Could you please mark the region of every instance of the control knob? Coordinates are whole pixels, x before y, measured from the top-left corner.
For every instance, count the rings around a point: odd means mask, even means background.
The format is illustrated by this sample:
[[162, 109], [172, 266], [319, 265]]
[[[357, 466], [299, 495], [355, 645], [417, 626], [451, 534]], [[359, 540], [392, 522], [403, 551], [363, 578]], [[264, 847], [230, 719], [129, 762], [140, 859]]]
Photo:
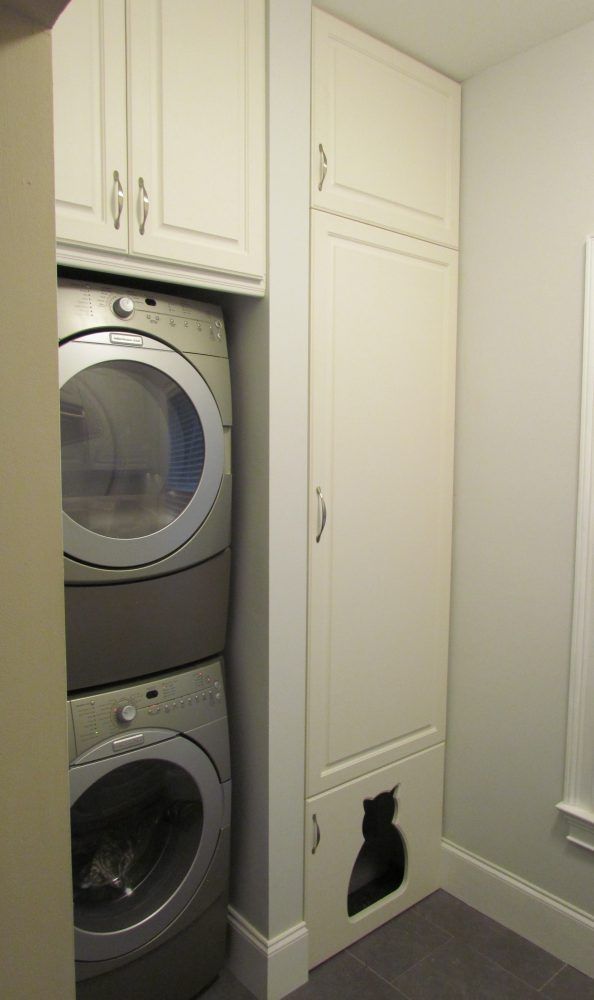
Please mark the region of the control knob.
[[137, 710], [135, 706], [129, 703], [122, 706], [118, 706], [115, 711], [116, 720], [120, 723], [126, 724], [132, 722], [135, 718], [137, 714]]
[[128, 296], [121, 296], [114, 301], [112, 305], [113, 312], [120, 318], [129, 318], [134, 313], [134, 304], [132, 299]]

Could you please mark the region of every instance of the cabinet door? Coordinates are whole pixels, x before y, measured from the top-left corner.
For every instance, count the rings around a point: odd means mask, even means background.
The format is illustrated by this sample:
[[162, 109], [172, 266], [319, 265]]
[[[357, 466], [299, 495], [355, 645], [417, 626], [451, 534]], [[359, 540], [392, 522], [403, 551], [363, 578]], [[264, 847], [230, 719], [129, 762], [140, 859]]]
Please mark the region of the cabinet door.
[[127, 223], [126, 92], [125, 9], [123, 0], [72, 0], [52, 30], [54, 94], [55, 175], [57, 238], [62, 241], [126, 251], [128, 242]]
[[[312, 225], [310, 568], [308, 717], [308, 795], [318, 792], [443, 740], [448, 639], [451, 536], [457, 252], [314, 210]], [[322, 534], [322, 503], [316, 489], [321, 489], [328, 516]]]
[[[460, 85], [319, 9], [314, 11], [312, 158], [312, 206], [451, 246], [458, 245], [458, 221]], [[327, 158], [327, 172], [322, 184], [323, 156]]]
[[444, 749], [442, 744], [313, 798], [306, 804], [305, 849], [305, 917], [309, 934], [310, 968], [351, 944], [437, 889], [440, 883], [443, 769]]
[[[130, 224], [130, 248], [134, 254], [255, 276], [264, 274], [265, 184], [264, 83], [264, 0], [129, 0], [129, 84], [130, 188], [134, 202]], [[141, 233], [145, 208], [149, 211]]]

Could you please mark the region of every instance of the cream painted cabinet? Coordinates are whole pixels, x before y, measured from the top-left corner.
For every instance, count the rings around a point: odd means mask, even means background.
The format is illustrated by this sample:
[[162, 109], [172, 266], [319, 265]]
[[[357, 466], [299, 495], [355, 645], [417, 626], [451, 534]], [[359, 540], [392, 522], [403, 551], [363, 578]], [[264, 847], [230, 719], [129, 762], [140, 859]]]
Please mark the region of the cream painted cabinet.
[[54, 28], [56, 148], [56, 182], [58, 258], [63, 263], [257, 294], [264, 292], [265, 260], [265, 70], [264, 0], [73, 0]]
[[[317, 965], [417, 902], [436, 888], [440, 878], [444, 748], [442, 744], [340, 786], [308, 801], [306, 809], [306, 871], [305, 914], [310, 943], [310, 967]], [[379, 801], [379, 813], [390, 828], [388, 846], [374, 851], [374, 841], [378, 842], [378, 820], [372, 816], [373, 805]], [[391, 845], [393, 864], [386, 859]]]
[[314, 13], [312, 133], [310, 392], [309, 577], [305, 862], [305, 910], [312, 967], [353, 942], [439, 887], [451, 555], [456, 321], [460, 86], [318, 9]]
[[126, 126], [126, 53], [125, 8], [122, 0], [72, 0], [52, 33], [53, 61], [56, 223], [58, 239], [75, 244], [88, 244], [126, 253], [128, 246], [127, 149]]
[[308, 706], [308, 795], [316, 794], [443, 741], [448, 643], [452, 500], [457, 264], [456, 251], [314, 210], [312, 222], [310, 565]]
[[312, 206], [453, 247], [458, 244], [458, 222], [460, 85], [321, 10], [314, 9], [313, 38]]

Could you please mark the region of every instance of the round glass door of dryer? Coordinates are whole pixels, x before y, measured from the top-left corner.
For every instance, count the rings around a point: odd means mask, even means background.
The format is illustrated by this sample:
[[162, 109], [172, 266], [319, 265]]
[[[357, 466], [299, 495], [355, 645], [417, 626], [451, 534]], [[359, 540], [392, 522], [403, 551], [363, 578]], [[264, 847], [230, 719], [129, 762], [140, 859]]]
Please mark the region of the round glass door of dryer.
[[60, 346], [60, 399], [63, 515], [65, 551], [70, 557], [93, 565], [122, 568], [143, 565], [162, 559], [180, 547], [201, 527], [216, 498], [224, 471], [224, 434], [218, 406], [203, 377], [182, 355], [145, 336], [142, 347], [122, 347], [76, 339]]
[[71, 841], [76, 960], [99, 961], [124, 955], [151, 940], [180, 915], [202, 882], [216, 851], [223, 818], [223, 795], [216, 771], [204, 751], [183, 737], [175, 737], [152, 747], [126, 753], [119, 757], [71, 767]]

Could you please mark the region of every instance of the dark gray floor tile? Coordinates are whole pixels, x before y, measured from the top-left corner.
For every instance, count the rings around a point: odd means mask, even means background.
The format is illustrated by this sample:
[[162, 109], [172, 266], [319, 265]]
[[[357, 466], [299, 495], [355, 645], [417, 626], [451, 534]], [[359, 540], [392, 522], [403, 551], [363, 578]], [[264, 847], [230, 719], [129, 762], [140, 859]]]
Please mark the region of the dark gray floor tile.
[[440, 928], [446, 927], [455, 938], [488, 957], [536, 989], [540, 989], [546, 983], [563, 967], [563, 963], [549, 953], [471, 907], [441, 890], [415, 906], [415, 911]]
[[482, 918], [481, 913], [445, 891], [440, 889], [423, 899], [413, 907], [412, 911], [419, 914], [437, 926], [448, 931], [451, 935], [463, 937], [472, 927], [477, 918]]
[[543, 996], [527, 984], [522, 982], [485, 956], [456, 941], [444, 945], [418, 964], [396, 979], [395, 985], [411, 1000], [535, 1000]]
[[351, 946], [349, 952], [385, 979], [391, 982], [399, 975], [418, 962], [450, 939], [450, 935], [426, 920], [419, 914], [412, 910], [408, 910]]
[[291, 1000], [355, 1000], [405, 1000], [400, 992], [383, 980], [347, 952], [343, 952], [311, 971], [309, 982], [289, 995]]
[[240, 983], [235, 978], [228, 970], [223, 969], [217, 980], [209, 987], [199, 994], [198, 1000], [254, 1000], [253, 995]]
[[594, 1000], [594, 980], [569, 966], [565, 966], [543, 989], [541, 995], [549, 1000]]

